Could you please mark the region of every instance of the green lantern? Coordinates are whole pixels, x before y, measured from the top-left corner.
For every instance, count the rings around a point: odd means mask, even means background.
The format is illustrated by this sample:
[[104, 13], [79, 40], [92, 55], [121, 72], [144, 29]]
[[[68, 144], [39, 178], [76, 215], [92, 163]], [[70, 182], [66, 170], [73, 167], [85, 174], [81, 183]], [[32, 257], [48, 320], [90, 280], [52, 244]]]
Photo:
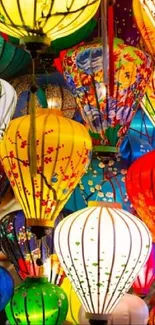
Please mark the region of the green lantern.
[[51, 284], [44, 276], [39, 278], [28, 278], [18, 286], [15, 289], [14, 295], [6, 307], [5, 311], [10, 325], [46, 325], [61, 325], [64, 321], [66, 317], [68, 309], [68, 302], [67, 297], [65, 293], [61, 288]]

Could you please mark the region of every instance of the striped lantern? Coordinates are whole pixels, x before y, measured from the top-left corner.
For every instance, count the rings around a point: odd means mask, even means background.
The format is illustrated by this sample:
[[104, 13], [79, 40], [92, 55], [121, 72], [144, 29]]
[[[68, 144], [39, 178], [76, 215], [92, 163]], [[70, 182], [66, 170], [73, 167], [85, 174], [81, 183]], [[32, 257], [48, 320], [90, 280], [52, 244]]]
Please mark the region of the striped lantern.
[[4, 132], [10, 121], [13, 116], [16, 106], [17, 98], [16, 93], [14, 89], [9, 83], [2, 79], [0, 79], [0, 137], [2, 137]]
[[155, 307], [153, 307], [150, 312], [149, 319], [149, 320], [148, 324], [151, 325], [155, 325]]
[[120, 208], [120, 205], [114, 203], [108, 206], [102, 205], [97, 202], [91, 202], [89, 207], [78, 211], [72, 214], [59, 223], [55, 231], [55, 249], [66, 274], [72, 283], [75, 290], [90, 319], [107, 319], [123, 295], [128, 291], [141, 268], [149, 257], [152, 241], [149, 231], [143, 222], [128, 212]]
[[38, 110], [36, 116], [36, 136], [37, 172], [35, 176], [31, 178], [30, 159], [30, 132], [31, 128], [30, 121], [30, 115], [23, 116], [13, 120], [10, 124], [1, 142], [1, 157], [3, 166], [14, 192], [16, 197], [21, 205], [29, 226], [34, 226], [53, 227], [56, 219], [63, 208], [69, 197], [88, 167], [91, 157], [91, 150], [92, 146], [91, 139], [85, 127], [79, 123], [66, 118], [62, 117], [59, 110], [53, 114], [53, 110], [44, 109]]

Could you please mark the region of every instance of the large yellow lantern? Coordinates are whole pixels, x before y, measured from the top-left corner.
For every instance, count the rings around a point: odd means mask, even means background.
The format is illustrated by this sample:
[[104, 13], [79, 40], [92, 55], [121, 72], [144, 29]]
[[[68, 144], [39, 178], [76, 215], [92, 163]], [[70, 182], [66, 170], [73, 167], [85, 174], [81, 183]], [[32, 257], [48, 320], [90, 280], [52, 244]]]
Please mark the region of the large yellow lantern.
[[43, 110], [38, 109], [36, 116], [36, 157], [37, 171], [35, 176], [31, 176], [30, 163], [30, 131], [31, 127], [30, 120], [30, 114], [13, 120], [10, 124], [1, 142], [1, 157], [3, 166], [8, 177], [16, 197], [21, 205], [29, 225], [34, 226], [53, 227], [56, 218], [69, 198], [73, 190], [79, 182], [86, 170], [90, 160], [92, 146], [90, 137], [85, 127], [79, 123], [60, 116], [61, 112], [53, 114], [52, 110], [43, 109]]
[[0, 0], [0, 30], [12, 36], [22, 39], [25, 43], [30, 42], [42, 42], [48, 45], [50, 44], [51, 40], [66, 36], [74, 32], [81, 27], [91, 19], [95, 14], [100, 4], [100, 0], [74, 0], [70, 1], [66, 0], [25, 0], [27, 1], [19, 0]]

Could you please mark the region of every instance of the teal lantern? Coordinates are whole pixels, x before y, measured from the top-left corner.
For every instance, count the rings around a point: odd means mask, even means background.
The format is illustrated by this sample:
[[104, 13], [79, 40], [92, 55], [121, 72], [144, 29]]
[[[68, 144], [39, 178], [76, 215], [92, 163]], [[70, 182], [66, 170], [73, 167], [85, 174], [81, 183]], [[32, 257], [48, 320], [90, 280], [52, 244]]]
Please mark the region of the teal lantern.
[[21, 284], [15, 288], [14, 295], [8, 304], [5, 309], [8, 320], [11, 325], [31, 325], [61, 325], [65, 320], [67, 314], [68, 308], [68, 302], [67, 297], [65, 293], [61, 288], [51, 284], [44, 276], [39, 278], [28, 278]]

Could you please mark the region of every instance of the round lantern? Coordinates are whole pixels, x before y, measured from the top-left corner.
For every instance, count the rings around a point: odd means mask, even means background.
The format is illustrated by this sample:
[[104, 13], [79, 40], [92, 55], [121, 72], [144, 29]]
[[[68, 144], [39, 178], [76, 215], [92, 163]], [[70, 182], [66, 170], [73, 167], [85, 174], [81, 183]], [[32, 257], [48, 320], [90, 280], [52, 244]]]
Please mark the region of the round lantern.
[[95, 200], [105, 202], [117, 202], [121, 204], [124, 209], [132, 213], [133, 209], [127, 195], [125, 185], [125, 177], [127, 173], [128, 164], [121, 159], [119, 155], [113, 154], [107, 154], [104, 156], [99, 156], [94, 155], [86, 173], [82, 178], [64, 208], [73, 212], [83, 208], [87, 207], [89, 201]]
[[100, 0], [74, 0], [70, 2], [64, 0], [60, 4], [60, 0], [48, 1], [42, 1], [36, 0], [35, 2], [31, 0], [24, 2], [19, 0], [17, 5], [16, 0], [11, 1], [7, 0], [5, 1], [1, 0], [0, 5], [1, 12], [0, 19], [0, 30], [5, 33], [9, 35], [17, 37], [21, 39], [21, 41], [26, 43], [29, 42], [43, 43], [49, 45], [51, 41], [61, 37], [66, 36], [74, 32], [88, 22], [95, 14], [100, 4]]
[[44, 228], [38, 229], [38, 236], [40, 230], [40, 238], [37, 238], [35, 234], [31, 232], [31, 227], [26, 226], [26, 221], [24, 215], [22, 211], [16, 211], [7, 215], [0, 220], [0, 233], [1, 249], [13, 264], [19, 276], [23, 279], [29, 276], [39, 276], [43, 275], [47, 277], [49, 281], [60, 286], [65, 276], [64, 272], [61, 267], [58, 259], [54, 251], [54, 228]]
[[155, 245], [153, 242], [152, 247], [152, 249], [149, 257], [146, 263], [141, 270], [138, 276], [135, 280], [133, 284], [133, 288], [136, 294], [142, 297], [145, 297], [149, 292], [149, 290], [152, 284], [155, 279]]
[[29, 53], [21, 48], [14, 46], [9, 42], [3, 39], [5, 38], [1, 37], [0, 38], [0, 74], [1, 78], [7, 79], [14, 76], [23, 71], [30, 65], [31, 61], [31, 59]]
[[6, 307], [5, 311], [10, 324], [29, 324], [40, 325], [44, 324], [47, 325], [51, 325], [62, 324], [66, 317], [68, 308], [68, 304], [67, 297], [64, 291], [60, 288], [49, 283], [46, 278], [27, 278], [23, 283], [16, 287], [14, 294], [12, 298]]
[[[113, 311], [111, 317], [108, 322], [108, 325], [136, 325], [140, 324], [142, 325], [146, 325], [149, 317], [149, 313], [148, 308], [145, 302], [137, 296], [129, 294], [125, 294], [122, 298], [119, 303]], [[83, 307], [81, 307], [79, 314], [79, 321], [80, 325], [89, 325], [89, 321], [87, 320], [85, 316], [85, 312]], [[103, 324], [102, 322], [101, 325]]]
[[155, 207], [154, 188], [154, 184], [155, 156], [155, 152], [154, 150], [144, 155], [135, 161], [128, 170], [126, 178], [126, 186], [128, 195], [131, 202], [137, 213], [141, 219], [145, 222], [152, 234], [153, 241], [155, 242]]
[[136, 22], [136, 24], [142, 37], [142, 38], [145, 48], [152, 56], [154, 59], [155, 51], [155, 1], [153, 0], [133, 0], [133, 9], [134, 15]]
[[[47, 108], [51, 109], [55, 108], [62, 111], [63, 116], [70, 118], [73, 118], [75, 111], [76, 107], [76, 103], [74, 98], [67, 86], [65, 81], [62, 75], [56, 71], [51, 74], [36, 74], [35, 78], [35, 82], [38, 88], [36, 94], [36, 103], [38, 108]], [[24, 75], [14, 79], [10, 82], [16, 91], [18, 98], [17, 104], [14, 116], [15, 118], [21, 116], [28, 114], [30, 109], [30, 89], [32, 85], [32, 75], [31, 74], [27, 75]]]
[[100, 144], [108, 146], [107, 151], [117, 151], [115, 147], [119, 146], [129, 127], [131, 121], [135, 113], [144, 94], [146, 86], [149, 80], [151, 73], [151, 60], [145, 53], [136, 48], [123, 44], [121, 40], [115, 39], [114, 46], [114, 88], [113, 97], [110, 96], [109, 89], [103, 83], [103, 78], [104, 74], [102, 60], [103, 49], [101, 39], [89, 43], [71, 48], [63, 55], [60, 54], [65, 79], [70, 87], [75, 97], [82, 116], [85, 123], [92, 133], [100, 134]]
[[29, 225], [37, 226], [50, 227], [54, 226], [54, 222], [68, 199], [71, 193], [76, 186], [86, 170], [90, 161], [92, 144], [90, 137], [85, 127], [79, 123], [63, 117], [47, 109], [43, 109], [36, 114], [36, 138], [37, 172], [35, 176], [31, 177], [30, 164], [30, 141], [29, 137], [31, 125], [30, 124], [30, 116], [28, 115], [15, 119], [11, 122], [1, 142], [1, 157], [4, 169], [9, 179], [14, 192], [22, 208]]
[[10, 121], [13, 116], [15, 110], [17, 99], [16, 93], [14, 89], [9, 83], [4, 80], [0, 79], [0, 137], [2, 137], [5, 129], [8, 125]]
[[56, 228], [55, 233], [55, 249], [66, 274], [70, 280], [88, 316], [91, 320], [93, 325], [93, 320], [101, 320], [107, 319], [123, 295], [128, 291], [137, 275], [149, 256], [151, 247], [151, 239], [149, 231], [143, 222], [131, 214], [119, 208], [118, 205], [113, 203], [113, 207], [94, 206], [99, 202], [93, 202], [91, 207], [78, 211], [61, 221]]
[[68, 278], [66, 277], [63, 282], [62, 281], [61, 287], [65, 292], [67, 296], [69, 305], [68, 309], [67, 318], [66, 316], [66, 321], [64, 324], [64, 325], [75, 324], [79, 324], [79, 317], [78, 317], [81, 304], [70, 282]]
[[149, 324], [150, 325], [154, 325], [155, 323], [155, 307], [153, 307], [150, 312], [149, 319], [148, 325]]
[[0, 267], [0, 311], [4, 309], [13, 294], [14, 284], [14, 282], [11, 276], [7, 270], [1, 266]]

